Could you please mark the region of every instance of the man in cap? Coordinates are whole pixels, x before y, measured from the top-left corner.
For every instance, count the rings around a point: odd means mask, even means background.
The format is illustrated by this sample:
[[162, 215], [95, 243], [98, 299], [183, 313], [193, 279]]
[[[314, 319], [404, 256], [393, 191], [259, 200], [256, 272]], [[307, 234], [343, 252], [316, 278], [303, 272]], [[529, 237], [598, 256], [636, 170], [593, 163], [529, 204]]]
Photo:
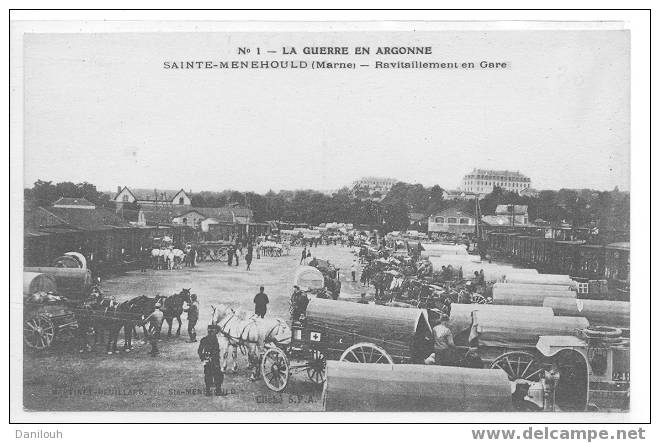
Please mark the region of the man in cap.
[[255, 314], [263, 319], [267, 311], [267, 305], [269, 302], [268, 296], [265, 294], [263, 286], [260, 286], [260, 290], [258, 294], [256, 294], [253, 301], [255, 305]]
[[217, 337], [217, 333], [219, 328], [217, 325], [210, 325], [206, 328], [208, 332], [207, 336], [201, 339], [198, 349], [198, 355], [204, 366], [205, 396], [212, 396], [211, 388], [214, 387], [216, 396], [225, 396], [228, 394], [222, 391], [222, 386], [224, 375], [222, 372], [220, 362], [220, 349]]
[[451, 365], [454, 361], [454, 354], [456, 347], [453, 340], [453, 335], [450, 329], [448, 328], [449, 316], [443, 313], [433, 329], [435, 360], [435, 365]]
[[191, 302], [185, 309], [184, 307], [184, 312], [187, 312], [189, 343], [197, 342], [196, 338], [196, 334], [195, 327], [198, 320], [199, 314], [199, 305], [196, 294], [191, 294]]
[[159, 340], [163, 322], [164, 316], [161, 310], [161, 302], [157, 301], [154, 307], [154, 311], [147, 317], [142, 321], [143, 325], [149, 322], [149, 338], [151, 346], [151, 350], [150, 355], [154, 356], [158, 355], [159, 351], [157, 345], [157, 341]]

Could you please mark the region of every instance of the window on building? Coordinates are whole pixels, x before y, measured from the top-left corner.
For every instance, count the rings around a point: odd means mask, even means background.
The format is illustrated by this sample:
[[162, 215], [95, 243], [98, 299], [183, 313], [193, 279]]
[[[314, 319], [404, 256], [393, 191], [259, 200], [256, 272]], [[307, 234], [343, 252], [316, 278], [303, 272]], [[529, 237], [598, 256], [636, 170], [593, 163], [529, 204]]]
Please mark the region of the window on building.
[[444, 223], [444, 217], [436, 217], [435, 220], [436, 223]]
[[127, 202], [128, 200], [128, 194], [127, 196], [126, 194], [122, 196], [122, 200], [123, 202]]
[[460, 218], [460, 224], [469, 224], [469, 219], [467, 218]]
[[183, 224], [187, 224], [187, 219], [185, 216], [182, 221], [183, 221]]
[[447, 223], [452, 224], [456, 224], [457, 222], [457, 218], [453, 217], [449, 217], [447, 220]]
[[185, 198], [181, 197], [179, 199], [179, 205], [183, 205], [184, 203], [184, 199]]

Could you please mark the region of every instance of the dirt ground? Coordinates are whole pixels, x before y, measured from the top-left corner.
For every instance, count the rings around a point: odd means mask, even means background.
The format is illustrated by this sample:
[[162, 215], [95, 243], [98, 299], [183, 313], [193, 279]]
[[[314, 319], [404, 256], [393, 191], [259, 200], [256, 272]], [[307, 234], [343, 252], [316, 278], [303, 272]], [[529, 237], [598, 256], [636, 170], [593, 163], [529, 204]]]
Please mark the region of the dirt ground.
[[[159, 357], [149, 356], [150, 345], [135, 340], [133, 352], [106, 355], [102, 346], [90, 353], [80, 354], [72, 341], [57, 344], [45, 351], [38, 353], [25, 352], [24, 360], [24, 406], [25, 410], [115, 411], [322, 411], [321, 388], [309, 382], [305, 373], [293, 374], [286, 391], [280, 394], [271, 392], [261, 380], [249, 382], [246, 357], [239, 354], [239, 373], [226, 375], [224, 387], [230, 395], [223, 397], [204, 397], [203, 367], [197, 356], [197, 344], [188, 342], [185, 313], [180, 337], [167, 338], [164, 324]], [[140, 295], [169, 295], [186, 288], [197, 294], [200, 302], [200, 319], [197, 326], [198, 339], [205, 335], [205, 330], [211, 316], [211, 305], [224, 303], [253, 310], [252, 299], [262, 284], [269, 297], [268, 315], [288, 320], [288, 310], [294, 272], [299, 263], [301, 248], [292, 248], [290, 256], [281, 257], [264, 257], [253, 261], [250, 271], [246, 271], [243, 259], [237, 267], [218, 262], [200, 263], [197, 268], [169, 271], [132, 272], [102, 282], [104, 292], [120, 301]], [[350, 265], [355, 256], [350, 248], [338, 246], [320, 246], [311, 250], [314, 257], [328, 260], [341, 268], [342, 292], [339, 300], [357, 299], [362, 289], [359, 284], [350, 282]]]

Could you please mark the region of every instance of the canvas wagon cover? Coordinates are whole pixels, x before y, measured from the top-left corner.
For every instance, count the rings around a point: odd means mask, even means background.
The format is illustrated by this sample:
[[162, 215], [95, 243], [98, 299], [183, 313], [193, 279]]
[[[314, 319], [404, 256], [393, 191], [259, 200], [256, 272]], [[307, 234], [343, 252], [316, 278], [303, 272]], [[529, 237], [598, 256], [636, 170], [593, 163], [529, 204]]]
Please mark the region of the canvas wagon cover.
[[311, 266], [301, 266], [296, 269], [294, 276], [294, 285], [297, 285], [304, 289], [320, 289], [324, 287], [324, 278], [322, 273], [317, 269]]
[[306, 327], [312, 330], [328, 331], [330, 344], [341, 342], [344, 350], [356, 342], [370, 342], [385, 349], [391, 356], [401, 358], [412, 358], [412, 349], [417, 334], [425, 334], [430, 337], [431, 331], [426, 310], [395, 307], [320, 299], [311, 299], [306, 312]]
[[91, 289], [92, 285], [92, 281], [91, 272], [87, 269], [68, 268], [46, 267], [26, 267], [23, 271], [30, 272], [45, 273], [53, 276], [57, 284], [59, 295], [63, 295], [69, 297], [82, 297], [87, 295]]
[[556, 315], [560, 316], [579, 317], [586, 317], [592, 325], [596, 325], [627, 328], [630, 328], [630, 303], [625, 301], [618, 301], [582, 299], [572, 299], [553, 297], [544, 298], [543, 306], [552, 308]]
[[516, 310], [500, 312], [491, 312], [483, 311], [475, 313], [476, 331], [478, 335], [479, 346], [513, 348], [534, 348], [540, 335], [577, 335], [577, 330], [586, 328], [590, 325], [585, 317], [548, 317], [539, 318], [520, 316]]
[[327, 381], [324, 388], [323, 400], [326, 411], [435, 411], [495, 411], [499, 412], [512, 410], [511, 386], [505, 372], [501, 370], [460, 368], [445, 366], [407, 364], [403, 365], [369, 364], [330, 361], [327, 364]]
[[31, 295], [37, 292], [51, 292], [57, 293], [57, 285], [54, 277], [48, 274], [32, 272], [23, 272], [23, 295]]
[[520, 318], [536, 319], [537, 320], [543, 319], [551, 321], [554, 316], [553, 310], [548, 307], [521, 306], [483, 304], [466, 304], [452, 303], [449, 322], [448, 326], [456, 338], [456, 336], [469, 330], [472, 324], [472, 312], [483, 312], [494, 315], [512, 316]]

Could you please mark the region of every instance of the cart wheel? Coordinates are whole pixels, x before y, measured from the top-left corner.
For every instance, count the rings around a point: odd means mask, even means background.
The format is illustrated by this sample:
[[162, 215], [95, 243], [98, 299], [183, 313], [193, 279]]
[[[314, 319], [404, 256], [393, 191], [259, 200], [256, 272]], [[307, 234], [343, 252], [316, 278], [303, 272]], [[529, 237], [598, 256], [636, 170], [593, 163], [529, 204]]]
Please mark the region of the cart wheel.
[[288, 358], [284, 352], [278, 348], [272, 348], [267, 350], [262, 359], [261, 368], [262, 377], [268, 388], [276, 392], [281, 392], [286, 388], [289, 378], [289, 363]]
[[543, 369], [537, 361], [534, 355], [526, 352], [515, 351], [503, 354], [493, 361], [490, 367], [492, 369], [498, 368], [505, 371], [510, 381], [525, 380], [533, 382], [539, 382]]
[[314, 384], [319, 385], [324, 384], [326, 377], [326, 359], [324, 355], [318, 351], [312, 351], [312, 357], [308, 363], [306, 370], [308, 377]]
[[361, 343], [358, 343], [346, 349], [338, 360], [346, 362], [367, 363], [371, 363], [394, 364], [393, 360], [385, 350], [371, 343], [365, 342]]
[[55, 334], [54, 326], [50, 318], [42, 314], [24, 321], [24, 342], [29, 348], [40, 350], [47, 348], [51, 345]]
[[487, 302], [486, 298], [483, 296], [479, 294], [473, 294], [471, 298], [471, 303], [476, 304], [486, 304]]

